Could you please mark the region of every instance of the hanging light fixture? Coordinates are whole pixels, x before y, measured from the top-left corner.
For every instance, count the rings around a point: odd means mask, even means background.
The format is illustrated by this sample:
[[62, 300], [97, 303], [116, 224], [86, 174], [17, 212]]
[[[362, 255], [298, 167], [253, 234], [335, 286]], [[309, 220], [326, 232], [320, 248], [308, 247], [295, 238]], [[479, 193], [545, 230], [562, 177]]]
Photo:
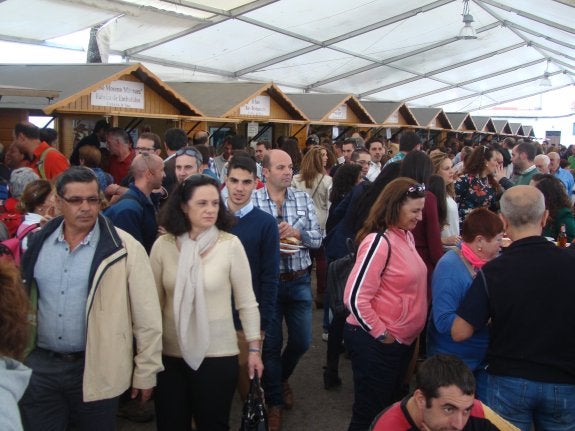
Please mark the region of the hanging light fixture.
[[540, 80], [538, 84], [539, 86], [544, 87], [551, 87], [552, 85], [552, 83], [549, 77], [550, 75], [548, 71], [549, 64], [549, 60], [547, 60], [546, 68], [542, 78]]
[[459, 38], [464, 39], [477, 39], [476, 31], [472, 25], [474, 21], [473, 17], [470, 13], [469, 8], [469, 0], [463, 0], [463, 11], [462, 15], [463, 19], [462, 20], [464, 24], [459, 33]]

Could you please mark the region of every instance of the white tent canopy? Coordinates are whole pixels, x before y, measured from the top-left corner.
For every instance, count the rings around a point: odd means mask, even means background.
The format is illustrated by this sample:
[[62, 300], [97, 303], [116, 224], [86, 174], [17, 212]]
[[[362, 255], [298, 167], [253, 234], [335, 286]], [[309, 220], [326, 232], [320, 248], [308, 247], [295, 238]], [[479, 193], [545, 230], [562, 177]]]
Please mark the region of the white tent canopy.
[[[459, 38], [464, 4], [461, 0], [255, 0], [26, 0], [25, 5], [19, 0], [0, 0], [0, 41], [50, 45], [53, 39], [101, 25], [98, 35], [101, 51], [121, 55], [125, 60], [141, 62], [166, 81], [241, 81], [274, 82], [289, 92], [297, 91], [354, 94], [363, 100], [407, 101], [410, 106], [442, 107], [445, 112], [478, 110], [575, 84], [575, 4], [570, 0], [470, 0], [468, 4], [478, 39]], [[549, 76], [550, 86], [540, 86], [543, 76]]]

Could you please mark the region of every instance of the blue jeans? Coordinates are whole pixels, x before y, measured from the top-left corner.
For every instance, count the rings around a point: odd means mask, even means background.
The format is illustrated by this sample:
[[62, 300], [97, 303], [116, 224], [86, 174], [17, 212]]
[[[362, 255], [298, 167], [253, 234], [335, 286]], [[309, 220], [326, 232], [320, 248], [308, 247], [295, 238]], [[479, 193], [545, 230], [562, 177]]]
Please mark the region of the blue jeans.
[[[262, 351], [263, 355], [264, 371], [263, 383], [265, 391], [266, 403], [271, 406], [283, 406], [282, 383], [287, 381], [293, 372], [299, 360], [308, 349], [311, 342], [312, 318], [312, 304], [311, 281], [310, 274], [306, 274], [292, 281], [280, 281], [277, 300], [273, 316], [268, 325]], [[283, 322], [284, 318], [286, 322], [288, 339], [282, 353], [283, 341]]]
[[487, 379], [486, 404], [507, 420], [524, 431], [530, 431], [533, 422], [536, 430], [553, 431], [575, 431], [575, 385], [565, 384], [547, 383], [512, 377], [499, 376], [488, 374]]
[[46, 352], [36, 348], [24, 362], [33, 370], [30, 382], [20, 402], [20, 407], [24, 429], [28, 431], [65, 431], [71, 423], [80, 431], [111, 431], [116, 429], [116, 414], [118, 406], [119, 397], [91, 402], [84, 402], [82, 393], [84, 364], [83, 359], [70, 362], [52, 357]]
[[349, 426], [348, 431], [367, 431], [377, 414], [397, 400], [413, 351], [413, 345], [409, 346], [395, 342], [391, 344], [384, 344], [378, 341], [360, 327], [346, 323], [344, 329], [344, 340], [351, 357], [354, 385], [354, 398], [352, 418]]

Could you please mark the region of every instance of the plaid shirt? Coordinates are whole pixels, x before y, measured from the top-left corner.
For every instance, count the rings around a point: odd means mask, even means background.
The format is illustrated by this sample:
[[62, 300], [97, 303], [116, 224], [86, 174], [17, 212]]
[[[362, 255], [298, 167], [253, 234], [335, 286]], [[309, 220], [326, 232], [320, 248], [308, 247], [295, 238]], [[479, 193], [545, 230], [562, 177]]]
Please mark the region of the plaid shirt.
[[[267, 186], [254, 192], [252, 196], [252, 200], [255, 206], [275, 217], [279, 221], [286, 221], [294, 228], [300, 230], [302, 244], [306, 247], [316, 249], [320, 247], [322, 242], [321, 230], [317, 220], [315, 208], [312, 200], [306, 192], [290, 187], [286, 189], [286, 197], [283, 203], [282, 214], [278, 215], [276, 205], [267, 192]], [[311, 259], [307, 248], [303, 248], [296, 253], [289, 255], [281, 255], [280, 264], [280, 273], [284, 273], [298, 271], [308, 268], [311, 264]]]

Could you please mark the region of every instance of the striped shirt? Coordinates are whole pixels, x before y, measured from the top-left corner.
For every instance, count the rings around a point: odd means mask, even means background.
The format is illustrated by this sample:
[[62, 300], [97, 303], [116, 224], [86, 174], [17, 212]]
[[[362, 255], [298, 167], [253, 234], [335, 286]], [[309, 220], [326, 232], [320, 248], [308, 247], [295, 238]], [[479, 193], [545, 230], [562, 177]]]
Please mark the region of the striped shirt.
[[322, 236], [313, 201], [306, 192], [291, 187], [287, 188], [285, 197], [282, 208], [282, 214], [278, 214], [277, 208], [275, 203], [270, 197], [267, 191], [267, 186], [253, 192], [252, 199], [255, 206], [272, 215], [278, 222], [285, 221], [294, 228], [300, 230], [302, 244], [306, 247], [291, 255], [281, 255], [280, 264], [280, 273], [285, 273], [299, 271], [308, 268], [311, 264], [311, 259], [309, 253], [308, 248], [316, 249], [320, 247], [322, 242]]

